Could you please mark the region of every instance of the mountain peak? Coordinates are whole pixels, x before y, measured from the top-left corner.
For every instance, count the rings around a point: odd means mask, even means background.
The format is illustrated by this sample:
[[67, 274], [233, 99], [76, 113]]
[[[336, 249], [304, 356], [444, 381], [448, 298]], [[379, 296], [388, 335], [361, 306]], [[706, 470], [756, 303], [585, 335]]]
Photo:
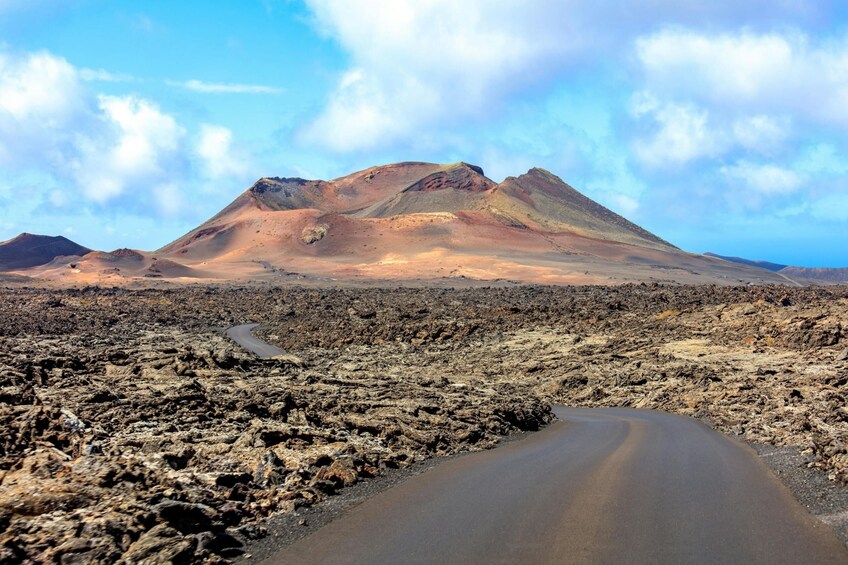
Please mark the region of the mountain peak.
[[297, 186], [301, 186], [310, 181], [299, 177], [263, 177], [256, 181], [248, 190], [250, 192], [256, 194], [263, 194], [267, 192], [278, 192], [282, 190], [284, 186], [288, 185]]
[[438, 170], [409, 185], [403, 192], [431, 192], [448, 189], [471, 192], [485, 192], [496, 184], [485, 176], [481, 167], [468, 164], [464, 162], [454, 164], [443, 166]]
[[[497, 184], [486, 176], [482, 167], [463, 161], [443, 164], [411, 161], [371, 167], [329, 180], [309, 180], [298, 177], [263, 176], [214, 217], [152, 255], [124, 249], [75, 257], [88, 251], [62, 238], [21, 234], [16, 241], [0, 243], [0, 271], [43, 265], [36, 275], [78, 281], [82, 276], [129, 279], [137, 277], [200, 278], [227, 280], [406, 280], [439, 281], [463, 279], [520, 281], [550, 284], [617, 284], [627, 281], [729, 282], [750, 280], [776, 282], [787, 280], [770, 272], [685, 253], [572, 188], [552, 172], [537, 167]], [[75, 269], [60, 268], [75, 263]]]
[[[393, 244], [379, 243], [379, 232], [396, 232], [394, 237], [431, 248], [446, 247], [459, 249], [468, 244], [455, 234], [466, 233], [472, 238], [479, 237], [479, 244], [500, 246], [506, 250], [517, 244], [514, 229], [525, 230], [520, 238], [530, 238], [519, 246], [559, 250], [550, 237], [581, 237], [669, 251], [673, 246], [581, 194], [550, 172], [541, 168], [532, 168], [518, 177], [510, 177], [498, 184], [486, 177], [482, 167], [462, 161], [446, 164], [409, 161], [371, 167], [328, 181], [281, 177], [263, 177], [222, 212], [184, 237], [163, 248], [161, 252], [201, 258], [217, 256], [224, 248], [253, 257], [249, 249], [283, 249], [302, 239], [301, 234], [317, 230], [327, 234], [308, 248], [291, 247], [290, 258], [302, 254], [342, 253], [357, 257], [365, 248], [390, 254]], [[253, 226], [265, 226], [275, 241], [259, 245], [265, 231]], [[361, 240], [358, 248], [349, 248], [346, 239]], [[443, 225], [445, 221], [453, 222], [449, 228]]]
[[465, 162], [460, 162], [457, 164], [468, 168], [480, 175], [485, 176], [484, 170], [479, 166], [475, 165]]
[[79, 245], [63, 236], [51, 236], [39, 235], [23, 232], [14, 238], [4, 242], [0, 243], [0, 271], [23, 269], [45, 264], [60, 256], [80, 256], [90, 252], [92, 250]]

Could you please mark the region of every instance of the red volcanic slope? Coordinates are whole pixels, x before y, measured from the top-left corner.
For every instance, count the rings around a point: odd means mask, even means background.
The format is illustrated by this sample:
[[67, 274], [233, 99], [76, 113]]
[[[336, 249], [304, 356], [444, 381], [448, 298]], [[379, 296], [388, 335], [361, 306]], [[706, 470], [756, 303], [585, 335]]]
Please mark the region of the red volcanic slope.
[[[189, 248], [210, 247], [213, 256], [224, 247], [214, 240], [228, 238], [246, 219], [255, 220], [267, 212], [297, 212], [293, 217], [311, 216], [329, 223], [344, 223], [343, 219], [376, 220], [423, 214], [449, 214], [459, 217], [467, 211], [466, 222], [480, 222], [547, 233], [568, 232], [604, 240], [634, 243], [656, 248], [673, 248], [668, 243], [585, 197], [553, 175], [541, 169], [533, 169], [519, 177], [510, 177], [498, 185], [486, 177], [479, 167], [462, 163], [447, 165], [412, 162], [370, 168], [332, 181], [310, 181], [298, 178], [263, 178], [218, 214], [195, 230], [159, 251], [175, 254]], [[280, 213], [273, 220], [286, 223], [293, 220]]]
[[445, 165], [417, 162], [407, 162], [366, 169], [331, 181], [271, 177], [261, 179], [210, 220], [156, 253], [217, 278], [249, 278], [287, 271], [337, 278], [424, 279], [461, 276], [480, 279], [510, 278], [527, 282], [603, 282], [630, 280], [675, 280], [689, 282], [759, 281], [786, 282], [784, 278], [756, 269], [687, 253], [579, 193], [550, 172], [537, 168], [495, 184], [479, 167], [463, 163]]

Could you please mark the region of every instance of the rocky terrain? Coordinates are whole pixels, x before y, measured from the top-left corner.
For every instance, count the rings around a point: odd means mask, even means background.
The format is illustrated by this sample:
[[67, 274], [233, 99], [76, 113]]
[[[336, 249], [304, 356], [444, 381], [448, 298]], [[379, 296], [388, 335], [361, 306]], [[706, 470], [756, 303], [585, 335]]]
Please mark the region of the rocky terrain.
[[[461, 289], [319, 289], [258, 287], [196, 286], [155, 290], [100, 289], [62, 290], [8, 289], [0, 292], [0, 415], [5, 431], [0, 448], [0, 562], [224, 562], [239, 555], [247, 540], [263, 535], [263, 518], [317, 503], [357, 481], [431, 457], [490, 447], [515, 430], [535, 430], [550, 421], [549, 403], [656, 408], [691, 415], [752, 442], [795, 447], [835, 482], [848, 482], [848, 287], [807, 288], [628, 285], [617, 287], [524, 287]], [[258, 360], [221, 337], [223, 328], [250, 321], [262, 322], [264, 338], [289, 352], [271, 360]]]

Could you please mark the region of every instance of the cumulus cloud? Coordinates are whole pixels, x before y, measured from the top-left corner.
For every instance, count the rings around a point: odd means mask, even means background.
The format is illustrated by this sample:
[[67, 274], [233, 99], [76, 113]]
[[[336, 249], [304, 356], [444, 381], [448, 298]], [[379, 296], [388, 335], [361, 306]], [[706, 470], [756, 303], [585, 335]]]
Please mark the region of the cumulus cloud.
[[186, 202], [179, 186], [175, 183], [166, 182], [155, 186], [153, 190], [155, 201], [160, 213], [167, 216], [176, 216], [185, 210]]
[[[728, 0], [700, 3], [671, 0], [638, 0], [624, 4], [610, 0], [539, 0], [531, 3], [515, 0], [491, 2], [484, 0], [398, 0], [388, 3], [377, 0], [307, 0], [317, 26], [349, 53], [351, 65], [342, 73], [321, 114], [301, 130], [304, 141], [339, 152], [372, 149], [401, 142], [415, 144], [424, 132], [496, 115], [513, 94], [526, 92], [573, 72], [583, 63], [621, 57], [639, 34], [654, 30], [658, 21], [679, 25], [699, 24], [724, 25], [749, 17], [768, 23], [788, 16], [796, 21], [817, 21], [827, 14], [829, 7], [791, 0], [735, 2]], [[659, 41], [641, 46], [647, 57], [664, 55]]]
[[145, 213], [175, 215], [186, 202], [183, 192], [188, 180], [196, 175], [209, 178], [236, 177], [245, 174], [250, 158], [246, 151], [234, 149], [233, 132], [220, 126], [203, 125], [198, 134], [196, 147], [191, 144], [188, 130], [178, 119], [151, 100], [132, 95], [117, 96], [97, 94], [89, 89], [90, 81], [121, 80], [121, 76], [75, 67], [64, 59], [46, 52], [15, 54], [0, 51], [0, 164], [10, 174], [48, 174], [53, 180], [46, 183], [43, 201], [57, 208], [66, 208], [80, 199], [99, 205], [114, 203]]
[[242, 151], [236, 150], [233, 146], [233, 136], [231, 130], [221, 126], [206, 124], [202, 124], [200, 131], [200, 135], [196, 145], [195, 150], [203, 165], [203, 175], [215, 179], [227, 177], [240, 177], [248, 173], [248, 158]]
[[50, 202], [54, 207], [59, 208], [64, 207], [69, 204], [69, 200], [68, 195], [64, 192], [60, 190], [52, 190], [49, 195], [48, 198]]
[[712, 34], [686, 28], [662, 31], [636, 40], [636, 51], [647, 89], [666, 99], [684, 100], [737, 112], [777, 115], [792, 115], [825, 125], [835, 122], [848, 128], [848, 106], [844, 102], [848, 93], [848, 38], [814, 40], [801, 32], [761, 33], [743, 32]]
[[718, 109], [699, 106], [687, 101], [682, 103], [662, 101], [651, 92], [642, 91], [635, 94], [631, 102], [631, 116], [644, 126], [632, 145], [633, 154], [642, 163], [654, 169], [681, 167], [693, 161], [715, 158], [737, 151], [764, 156], [769, 156], [779, 151], [791, 134], [791, 122], [789, 118], [764, 115], [744, 115], [736, 118]]
[[91, 200], [102, 203], [122, 195], [128, 187], [139, 186], [166, 177], [174, 171], [169, 165], [174, 160], [179, 159], [181, 151], [180, 143], [185, 131], [172, 116], [165, 114], [155, 105], [149, 101], [130, 96], [123, 97], [99, 96], [100, 118], [107, 128], [97, 136], [78, 139], [78, 154], [70, 163], [75, 179], [85, 195]]
[[622, 215], [626, 217], [630, 217], [638, 211], [640, 205], [638, 200], [630, 196], [619, 194], [609, 196], [610, 205]]
[[9, 167], [32, 164], [43, 159], [55, 160], [58, 154], [62, 153], [70, 141], [69, 128], [86, 119], [90, 102], [77, 76], [75, 68], [64, 60], [43, 52], [15, 56], [0, 52], [0, 163]]
[[804, 181], [803, 176], [792, 170], [770, 164], [758, 164], [745, 161], [741, 161], [735, 165], [723, 167], [720, 171], [731, 180], [740, 181], [749, 189], [757, 193], [768, 196], [781, 195], [793, 193], [801, 187]]
[[677, 166], [698, 158], [715, 155], [720, 149], [720, 141], [709, 128], [707, 111], [688, 105], [650, 103], [644, 100], [637, 103], [635, 114], [638, 117], [650, 115], [659, 127], [650, 139], [639, 140], [633, 147], [634, 153], [639, 160], [651, 167]]
[[752, 115], [736, 119], [732, 125], [732, 135], [739, 145], [751, 151], [767, 155], [775, 151], [786, 141], [791, 131], [791, 118], [783, 116], [778, 117], [763, 115]]
[[388, 3], [371, 0], [353, 2], [330, 0], [312, 0], [308, 2], [320, 26], [349, 52], [353, 63], [341, 77], [324, 110], [303, 132], [304, 139], [337, 151], [367, 149], [414, 137], [417, 128], [437, 126], [452, 118], [465, 119], [489, 115], [509, 92], [526, 89], [581, 49], [586, 38], [574, 28], [572, 20], [555, 16], [563, 10], [546, 2], [541, 3], [553, 10], [554, 16], [515, 0], [500, 2], [436, 0], [425, 2], [404, 0]]
[[808, 38], [799, 32], [757, 34], [747, 31], [713, 34], [687, 29], [668, 29], [637, 39], [635, 45], [642, 89], [634, 98], [631, 114], [639, 120], [653, 122], [653, 128], [644, 128], [634, 143], [634, 153], [639, 160], [652, 167], [677, 166], [703, 158], [711, 158], [738, 151], [751, 155], [772, 156], [780, 152], [793, 133], [796, 121], [832, 121], [848, 117], [848, 111], [841, 107], [832, 113], [828, 108], [835, 108], [834, 100], [848, 93], [848, 74], [840, 78], [836, 72], [842, 59], [848, 64], [848, 46], [826, 45], [812, 46]]
[[63, 59], [55, 57], [45, 52], [40, 52], [17, 58], [4, 54], [0, 54], [0, 107], [9, 115], [18, 120], [38, 119], [52, 123], [62, 120], [78, 108], [80, 96], [80, 88], [74, 68]]
[[[843, 139], [848, 130], [848, 35], [810, 35], [795, 28], [779, 27], [780, 31], [759, 32], [751, 28], [720, 32], [672, 26], [637, 39], [634, 43], [636, 71], [632, 78], [637, 92], [630, 101], [631, 151], [638, 161], [655, 173], [684, 172], [705, 179], [703, 201], [747, 218], [753, 211], [772, 210], [779, 218], [804, 217], [806, 221], [844, 221], [845, 193], [835, 189], [846, 169], [845, 159], [834, 140]], [[700, 197], [687, 186], [687, 207]]]
[[746, 33], [738, 34], [706, 35], [696, 31], [684, 30], [668, 30], [637, 40], [636, 51], [648, 81], [655, 90], [670, 90], [692, 96], [705, 96], [719, 101], [750, 102], [762, 96], [767, 90], [774, 89], [786, 78], [786, 74], [795, 63], [801, 37], [788, 38], [778, 34], [755, 35]]

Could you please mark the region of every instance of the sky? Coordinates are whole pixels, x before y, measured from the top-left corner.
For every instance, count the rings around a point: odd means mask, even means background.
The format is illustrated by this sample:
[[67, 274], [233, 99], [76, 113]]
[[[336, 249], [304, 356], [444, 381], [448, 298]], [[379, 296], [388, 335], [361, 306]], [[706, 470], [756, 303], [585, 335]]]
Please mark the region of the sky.
[[0, 241], [24, 232], [64, 236], [94, 249], [158, 249], [211, 217], [260, 177], [279, 176], [330, 179], [376, 165], [400, 161], [469, 162], [481, 166], [495, 182], [542, 166], [597, 201], [683, 249], [816, 267], [848, 267], [848, 5], [826, 0], [628, 0], [255, 0], [209, 1], [0, 0]]

